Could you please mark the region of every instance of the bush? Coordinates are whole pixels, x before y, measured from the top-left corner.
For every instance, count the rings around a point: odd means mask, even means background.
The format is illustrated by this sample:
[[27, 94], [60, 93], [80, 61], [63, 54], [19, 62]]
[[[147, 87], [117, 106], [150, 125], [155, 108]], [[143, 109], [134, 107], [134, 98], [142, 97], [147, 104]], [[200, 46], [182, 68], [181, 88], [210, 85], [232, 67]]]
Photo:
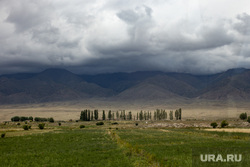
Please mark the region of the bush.
[[250, 124], [250, 116], [248, 116], [247, 122], [249, 122]]
[[219, 125], [215, 122], [214, 122], [210, 124], [213, 128], [215, 128]]
[[23, 129], [25, 130], [29, 130], [29, 126], [27, 125], [23, 125]]
[[33, 117], [31, 115], [28, 119], [31, 121], [33, 121]]
[[136, 126], [138, 126], [138, 123], [135, 123]]
[[48, 120], [50, 123], [54, 123], [54, 119], [51, 117], [52, 118], [48, 118]]
[[20, 116], [20, 121], [23, 121], [21, 122], [28, 120], [28, 117], [26, 117], [22, 116], [21, 118]]
[[113, 125], [117, 125], [119, 123], [115, 122], [113, 123], [111, 124]]
[[223, 128], [227, 126], [228, 126], [228, 122], [225, 120], [224, 119], [221, 123], [221, 128]]
[[19, 116], [15, 116], [11, 118], [11, 120], [12, 122], [16, 122], [20, 121], [20, 117]]
[[45, 125], [46, 124], [42, 123], [38, 125], [39, 129], [44, 129]]
[[61, 123], [59, 121], [58, 125], [61, 126]]
[[17, 125], [22, 125], [19, 123], [17, 123]]
[[247, 113], [241, 113], [239, 117], [242, 121], [243, 120], [247, 119]]
[[4, 138], [6, 134], [4, 133], [2, 133], [1, 136], [1, 138]]
[[46, 118], [35, 117], [34, 121], [35, 120], [37, 122], [45, 122], [49, 120]]
[[80, 125], [80, 128], [85, 128], [85, 125]]
[[104, 122], [97, 122], [96, 125], [104, 125]]

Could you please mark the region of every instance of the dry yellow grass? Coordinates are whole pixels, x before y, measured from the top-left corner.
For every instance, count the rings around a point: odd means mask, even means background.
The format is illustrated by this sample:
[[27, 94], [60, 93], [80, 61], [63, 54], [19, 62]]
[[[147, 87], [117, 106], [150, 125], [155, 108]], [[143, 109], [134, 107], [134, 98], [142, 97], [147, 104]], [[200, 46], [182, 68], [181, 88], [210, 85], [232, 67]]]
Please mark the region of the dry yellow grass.
[[211, 131], [226, 132], [237, 132], [246, 133], [250, 133], [250, 129], [246, 129], [236, 128], [228, 128], [224, 129], [203, 129], [207, 131]]

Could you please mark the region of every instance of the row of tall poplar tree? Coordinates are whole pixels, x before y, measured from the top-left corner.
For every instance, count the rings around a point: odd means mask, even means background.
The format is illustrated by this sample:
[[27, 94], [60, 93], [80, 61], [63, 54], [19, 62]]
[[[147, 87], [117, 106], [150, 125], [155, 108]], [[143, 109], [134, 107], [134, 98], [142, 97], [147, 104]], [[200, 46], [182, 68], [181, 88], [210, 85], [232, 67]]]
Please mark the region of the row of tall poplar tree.
[[[130, 110], [127, 114], [125, 110], [113, 112], [110, 109], [106, 118], [106, 113], [104, 109], [102, 112], [102, 120], [144, 120], [167, 120], [168, 118], [168, 114], [165, 110], [159, 109], [155, 109], [157, 110], [153, 112], [153, 119], [150, 111], [143, 111], [137, 112], [137, 114], [133, 116], [132, 117], [132, 113]], [[99, 111], [97, 110], [92, 111], [87, 109], [82, 111], [81, 110], [80, 119], [80, 120], [85, 121], [89, 121], [98, 120], [99, 118]], [[178, 110], [172, 111], [169, 112], [169, 120], [174, 120], [174, 115], [176, 120], [181, 120], [182, 118], [182, 110], [180, 107]]]

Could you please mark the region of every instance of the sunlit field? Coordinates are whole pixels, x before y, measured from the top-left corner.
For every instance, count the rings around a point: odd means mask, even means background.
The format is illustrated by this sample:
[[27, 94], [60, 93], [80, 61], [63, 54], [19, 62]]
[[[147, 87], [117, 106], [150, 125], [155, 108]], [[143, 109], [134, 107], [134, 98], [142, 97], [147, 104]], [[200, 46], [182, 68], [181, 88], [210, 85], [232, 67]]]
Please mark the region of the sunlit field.
[[[152, 126], [161, 123], [163, 125], [164, 121], [159, 122], [149, 121], [151, 122], [139, 121], [118, 121], [114, 124], [115, 121], [104, 121], [104, 125], [100, 126], [96, 126], [96, 121], [74, 122], [65, 121], [59, 126], [58, 122], [50, 123], [47, 122], [44, 129], [39, 129], [36, 122], [29, 122], [26, 124], [31, 125], [31, 130], [23, 130], [24, 121], [19, 124], [11, 122], [2, 123], [0, 127], [0, 133], [6, 133], [5, 137], [0, 139], [0, 148], [1, 154], [0, 158], [1, 166], [139, 166], [192, 166], [192, 149], [195, 147], [209, 147], [213, 148], [222, 147], [250, 147], [250, 137], [249, 133], [230, 132], [214, 132], [204, 130], [212, 128], [190, 128], [160, 127]], [[173, 123], [178, 121], [165, 121], [165, 123]], [[85, 128], [80, 128], [80, 125], [85, 125]]]

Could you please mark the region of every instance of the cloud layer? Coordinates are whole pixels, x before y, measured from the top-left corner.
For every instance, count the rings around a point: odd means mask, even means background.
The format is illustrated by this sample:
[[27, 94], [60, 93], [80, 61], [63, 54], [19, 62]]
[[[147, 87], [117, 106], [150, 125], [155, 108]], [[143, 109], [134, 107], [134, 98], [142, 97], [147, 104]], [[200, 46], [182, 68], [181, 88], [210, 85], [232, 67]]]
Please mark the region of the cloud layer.
[[16, 1], [12, 0], [1, 0], [0, 5], [0, 74], [6, 73], [38, 71], [52, 67], [64, 68], [79, 73], [94, 73], [148, 70], [154, 70], [195, 73], [214, 73], [233, 68], [241, 67], [250, 68], [250, 2], [243, 0], [236, 1], [232, 0], [211, 1], [199, 0], [157, 0], [153, 1], [145, 0], [138, 1], [130, 0], [94, 0], [90, 1], [76, 0], [69, 1], [63, 0], [41, 0], [37, 1], [29, 0]]

